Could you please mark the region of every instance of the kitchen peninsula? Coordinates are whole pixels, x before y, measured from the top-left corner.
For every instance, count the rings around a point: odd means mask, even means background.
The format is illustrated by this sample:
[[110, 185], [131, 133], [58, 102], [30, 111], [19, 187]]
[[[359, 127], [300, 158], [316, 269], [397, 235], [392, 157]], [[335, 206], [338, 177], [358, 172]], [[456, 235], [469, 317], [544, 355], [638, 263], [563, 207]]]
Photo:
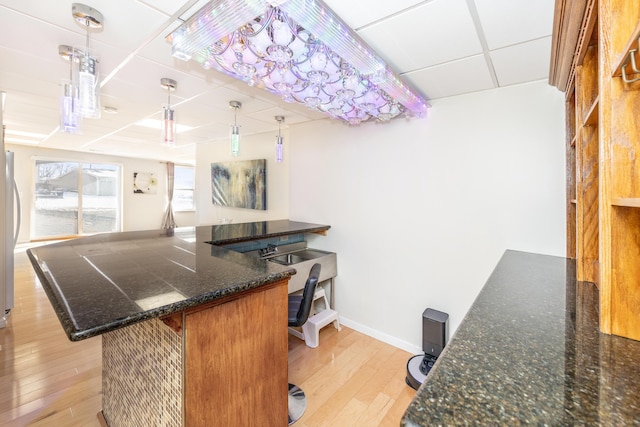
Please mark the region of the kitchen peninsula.
[[85, 237], [30, 249], [27, 254], [69, 339], [74, 342], [101, 334], [103, 346], [103, 407], [101, 415], [110, 426], [127, 425], [251, 425], [285, 425], [287, 416], [287, 283], [294, 269], [229, 250], [220, 245], [308, 233], [325, 233], [329, 226], [284, 220], [207, 226], [184, 229], [115, 233]]

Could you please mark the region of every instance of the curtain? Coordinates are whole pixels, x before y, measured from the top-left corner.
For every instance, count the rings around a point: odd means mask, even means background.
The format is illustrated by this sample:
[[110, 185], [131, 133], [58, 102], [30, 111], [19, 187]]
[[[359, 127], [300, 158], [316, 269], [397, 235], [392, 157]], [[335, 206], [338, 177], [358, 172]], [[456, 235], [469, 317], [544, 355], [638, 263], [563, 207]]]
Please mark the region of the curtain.
[[174, 214], [172, 204], [174, 189], [174, 162], [167, 162], [167, 191], [168, 203], [167, 207], [162, 224], [162, 229], [172, 229], [178, 226], [175, 221]]

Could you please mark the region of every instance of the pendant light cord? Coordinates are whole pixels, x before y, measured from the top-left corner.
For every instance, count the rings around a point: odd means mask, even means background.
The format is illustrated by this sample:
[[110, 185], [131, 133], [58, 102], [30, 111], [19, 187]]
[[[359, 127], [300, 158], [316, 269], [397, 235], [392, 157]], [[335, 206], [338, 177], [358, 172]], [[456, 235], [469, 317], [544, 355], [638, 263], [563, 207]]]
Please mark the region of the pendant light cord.
[[90, 22], [88, 18], [87, 18], [85, 22], [86, 24], [86, 48], [85, 55], [88, 56], [89, 56], [90, 43]]
[[69, 70], [69, 83], [70, 85], [74, 84], [73, 79], [73, 65], [75, 54], [75, 49], [72, 45], [70, 48], [71, 50], [69, 54], [69, 61], [70, 65]]

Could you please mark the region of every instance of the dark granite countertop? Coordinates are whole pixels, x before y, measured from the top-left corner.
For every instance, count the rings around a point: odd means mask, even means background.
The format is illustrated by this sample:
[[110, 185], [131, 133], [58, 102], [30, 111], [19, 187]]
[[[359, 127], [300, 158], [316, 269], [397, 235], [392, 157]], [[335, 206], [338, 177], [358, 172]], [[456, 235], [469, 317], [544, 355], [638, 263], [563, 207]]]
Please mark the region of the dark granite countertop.
[[114, 233], [79, 238], [30, 249], [26, 252], [62, 325], [70, 340], [77, 341], [117, 329], [141, 321], [173, 313], [230, 295], [288, 278], [295, 273], [295, 269], [244, 255], [215, 245], [233, 242], [302, 233], [326, 231], [329, 226], [283, 220], [252, 223], [205, 226], [184, 229]]
[[268, 221], [218, 225], [207, 227], [197, 227], [198, 233], [199, 241], [206, 241], [213, 244], [222, 245], [254, 240], [303, 233], [319, 233], [326, 232], [331, 226], [284, 220], [277, 220], [273, 221]]
[[562, 258], [507, 250], [499, 263], [403, 416], [401, 424], [405, 426], [499, 426], [505, 425], [574, 426], [640, 426], [640, 342], [598, 332], [598, 290], [592, 283], [575, 281], [575, 261]]

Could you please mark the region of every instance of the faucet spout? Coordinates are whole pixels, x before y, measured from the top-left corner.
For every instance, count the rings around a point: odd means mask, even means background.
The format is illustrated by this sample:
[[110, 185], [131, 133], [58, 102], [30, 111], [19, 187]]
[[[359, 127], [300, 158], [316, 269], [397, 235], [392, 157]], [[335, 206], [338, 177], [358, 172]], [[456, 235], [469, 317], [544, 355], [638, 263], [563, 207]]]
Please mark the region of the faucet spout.
[[260, 249], [259, 253], [262, 258], [275, 254], [278, 250], [276, 245], [272, 244], [268, 244], [266, 248]]

